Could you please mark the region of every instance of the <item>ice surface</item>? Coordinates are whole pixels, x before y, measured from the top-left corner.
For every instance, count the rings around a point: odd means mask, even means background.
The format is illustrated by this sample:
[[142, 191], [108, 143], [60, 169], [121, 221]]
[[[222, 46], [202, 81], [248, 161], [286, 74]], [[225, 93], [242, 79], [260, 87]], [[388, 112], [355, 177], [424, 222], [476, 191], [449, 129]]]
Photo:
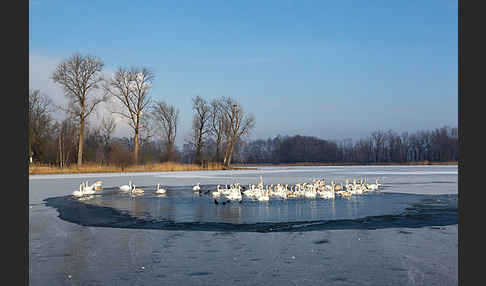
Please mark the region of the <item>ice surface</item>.
[[[127, 183], [129, 179], [146, 184], [153, 185], [157, 184], [179, 186], [200, 184], [230, 184], [237, 181], [243, 184], [256, 184], [259, 176], [263, 177], [265, 184], [294, 184], [309, 181], [315, 178], [325, 178], [328, 182], [332, 180], [339, 182], [349, 179], [365, 179], [372, 184], [377, 178], [380, 183], [386, 185], [386, 192], [401, 192], [417, 194], [452, 194], [457, 193], [458, 170], [456, 166], [293, 166], [291, 167], [260, 167], [256, 170], [252, 169], [239, 170], [197, 171], [159, 172], [129, 173], [74, 174], [38, 175], [30, 175], [28, 180], [53, 180], [66, 181], [70, 179], [76, 179], [80, 182], [88, 179], [93, 181], [102, 180], [105, 186], [115, 186]], [[430, 186], [430, 182], [434, 182], [434, 186]], [[63, 193], [68, 194], [73, 191]]]
[[103, 180], [103, 187], [118, 186], [132, 180], [139, 186], [155, 186], [158, 182], [165, 186], [188, 186], [196, 184], [226, 184], [237, 180], [242, 184], [255, 183], [262, 174], [265, 184], [286, 183], [296, 183], [323, 176], [327, 180], [343, 181], [347, 178], [365, 178], [370, 182], [377, 180], [385, 185], [384, 191], [389, 192], [421, 194], [458, 194], [457, 166], [361, 166], [333, 167], [266, 167], [255, 170], [105, 174], [49, 175], [29, 176], [29, 283], [33, 285], [257, 285], [458, 285], [458, 225], [415, 228], [393, 228], [370, 230], [325, 230], [321, 231], [257, 233], [251, 232], [179, 231], [87, 227], [61, 220], [54, 208], [45, 206], [43, 200], [50, 197], [70, 195], [82, 181]]

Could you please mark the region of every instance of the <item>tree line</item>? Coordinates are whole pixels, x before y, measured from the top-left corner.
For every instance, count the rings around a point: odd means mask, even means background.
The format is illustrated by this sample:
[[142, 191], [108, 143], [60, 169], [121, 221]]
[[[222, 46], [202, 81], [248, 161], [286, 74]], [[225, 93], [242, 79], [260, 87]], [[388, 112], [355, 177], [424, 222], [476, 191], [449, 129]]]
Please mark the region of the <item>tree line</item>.
[[400, 134], [392, 130], [384, 131], [380, 130], [372, 132], [368, 137], [357, 140], [348, 139], [338, 140], [326, 140], [309, 136], [278, 136], [264, 140], [255, 140], [242, 147], [239, 156], [234, 159], [238, 163], [291, 163], [310, 162], [329, 163], [342, 162], [366, 164], [375, 163], [402, 163], [424, 161], [438, 162], [457, 161], [459, 156], [458, 128], [445, 126], [437, 129], [419, 131], [412, 133], [404, 132]]
[[[116, 164], [120, 165], [141, 164], [152, 162], [181, 161], [184, 156], [175, 145], [179, 121], [179, 109], [163, 100], [154, 100], [151, 95], [155, 74], [149, 68], [136, 66], [128, 67], [118, 67], [112, 77], [103, 78], [104, 61], [95, 56], [76, 53], [59, 63], [50, 78], [61, 86], [68, 101], [67, 106], [56, 106], [49, 97], [38, 90], [29, 91], [29, 143], [28, 147], [29, 161], [65, 166], [76, 163], [79, 167], [85, 161], [103, 164]], [[220, 162], [229, 168], [237, 145], [246, 140], [255, 124], [255, 117], [245, 112], [243, 107], [233, 97], [222, 97], [209, 101], [197, 95], [193, 100], [194, 115], [191, 135], [184, 141], [195, 150], [190, 161], [199, 164], [211, 162]], [[101, 103], [105, 103], [110, 108], [110, 114], [105, 115], [98, 126], [89, 126], [89, 118]], [[128, 138], [114, 138], [113, 134], [117, 125], [114, 115], [120, 116], [129, 127], [132, 135]], [[216, 153], [209, 158], [206, 151], [207, 141], [216, 141]], [[60, 110], [64, 111], [66, 115], [63, 120], [55, 120], [52, 114]]]

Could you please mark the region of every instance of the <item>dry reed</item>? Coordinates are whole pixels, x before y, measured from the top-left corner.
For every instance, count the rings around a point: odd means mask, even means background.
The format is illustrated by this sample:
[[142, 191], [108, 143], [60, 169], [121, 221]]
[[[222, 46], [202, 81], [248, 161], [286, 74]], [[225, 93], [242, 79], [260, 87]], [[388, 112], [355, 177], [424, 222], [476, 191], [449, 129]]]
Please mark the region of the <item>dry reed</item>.
[[167, 162], [163, 163], [156, 163], [140, 165], [134, 165], [123, 167], [115, 165], [106, 165], [87, 163], [78, 168], [76, 164], [70, 165], [62, 168], [56, 165], [38, 164], [29, 164], [29, 175], [38, 174], [58, 174], [81, 173], [104, 173], [137, 172], [148, 172], [171, 171], [186, 171], [209, 170], [220, 170], [224, 169], [223, 165], [218, 163], [208, 163], [205, 167], [195, 164], [186, 164], [174, 162]]

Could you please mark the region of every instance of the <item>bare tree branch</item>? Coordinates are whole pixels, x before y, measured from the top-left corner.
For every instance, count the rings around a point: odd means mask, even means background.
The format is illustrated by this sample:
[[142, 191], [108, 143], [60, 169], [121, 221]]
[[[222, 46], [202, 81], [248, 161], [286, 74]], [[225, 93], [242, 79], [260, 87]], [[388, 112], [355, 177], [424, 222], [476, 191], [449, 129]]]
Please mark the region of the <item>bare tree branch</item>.
[[104, 64], [102, 60], [96, 57], [89, 55], [84, 55], [76, 53], [58, 65], [52, 75], [53, 81], [59, 84], [63, 87], [64, 92], [69, 101], [67, 111], [78, 118], [80, 123], [79, 136], [78, 161], [78, 166], [82, 166], [84, 130], [86, 120], [98, 104], [106, 100], [106, 96], [96, 96], [91, 92], [99, 88], [99, 83], [103, 81], [101, 74]]
[[116, 113], [127, 119], [129, 125], [132, 129], [134, 133], [134, 140], [135, 144], [134, 149], [134, 162], [138, 164], [139, 137], [143, 127], [142, 123], [143, 119], [142, 115], [144, 110], [151, 102], [149, 95], [154, 78], [154, 74], [149, 69], [144, 67], [140, 68], [136, 67], [126, 68], [119, 67], [111, 80], [104, 86], [105, 92], [118, 100], [122, 104], [123, 110]]
[[156, 125], [161, 128], [160, 134], [165, 142], [167, 149], [167, 156], [169, 161], [173, 159], [174, 153], [174, 149], [175, 141], [177, 133], [177, 128], [179, 116], [179, 110], [175, 109], [174, 105], [169, 105], [163, 101], [156, 101], [151, 110], [151, 116]]

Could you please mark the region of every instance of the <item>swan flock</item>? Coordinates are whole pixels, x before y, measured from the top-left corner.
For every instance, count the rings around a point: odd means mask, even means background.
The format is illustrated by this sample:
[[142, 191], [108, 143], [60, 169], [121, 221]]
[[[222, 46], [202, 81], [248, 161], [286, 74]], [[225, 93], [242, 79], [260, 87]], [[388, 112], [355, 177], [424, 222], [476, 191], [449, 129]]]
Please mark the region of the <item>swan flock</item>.
[[354, 195], [362, 194], [366, 192], [378, 191], [381, 184], [376, 180], [375, 184], [369, 184], [364, 180], [357, 181], [355, 178], [351, 184], [349, 179], [342, 183], [336, 185], [333, 180], [328, 185], [324, 179], [316, 179], [309, 183], [300, 183], [292, 185], [286, 184], [276, 184], [264, 185], [261, 178], [257, 185], [251, 184], [247, 187], [241, 186], [238, 182], [224, 188], [219, 185], [211, 194], [217, 204], [221, 200], [232, 201], [236, 200], [241, 202], [243, 196], [249, 199], [253, 199], [264, 202], [268, 201], [272, 198], [280, 199], [297, 198], [303, 198], [314, 199], [318, 197], [326, 199], [333, 199], [337, 196], [348, 198]]
[[[199, 183], [192, 188], [195, 194], [207, 194], [213, 197], [214, 201], [217, 205], [221, 201], [225, 203], [229, 201], [235, 201], [242, 202], [243, 197], [263, 202], [267, 202], [272, 198], [279, 199], [300, 198], [313, 199], [317, 198], [330, 199], [334, 199], [337, 195], [346, 198], [368, 192], [378, 191], [382, 185], [376, 180], [374, 184], [368, 184], [365, 179], [358, 180], [353, 178], [352, 184], [348, 178], [345, 182], [337, 183], [333, 181], [327, 184], [325, 179], [315, 179], [311, 182], [307, 182], [294, 184], [276, 184], [264, 185], [261, 177], [257, 184], [250, 184], [246, 187], [241, 185], [237, 182], [230, 185], [225, 185], [223, 189], [218, 183], [215, 190], [202, 190]], [[88, 195], [98, 194], [103, 190], [101, 180], [89, 185], [88, 181], [80, 183], [79, 188], [71, 194], [75, 197], [82, 197]], [[138, 187], [131, 181], [126, 185], [122, 185], [118, 187], [120, 191], [129, 193], [132, 195], [140, 195], [144, 194], [144, 190]], [[164, 194], [168, 192], [157, 183], [155, 193], [160, 194]]]

